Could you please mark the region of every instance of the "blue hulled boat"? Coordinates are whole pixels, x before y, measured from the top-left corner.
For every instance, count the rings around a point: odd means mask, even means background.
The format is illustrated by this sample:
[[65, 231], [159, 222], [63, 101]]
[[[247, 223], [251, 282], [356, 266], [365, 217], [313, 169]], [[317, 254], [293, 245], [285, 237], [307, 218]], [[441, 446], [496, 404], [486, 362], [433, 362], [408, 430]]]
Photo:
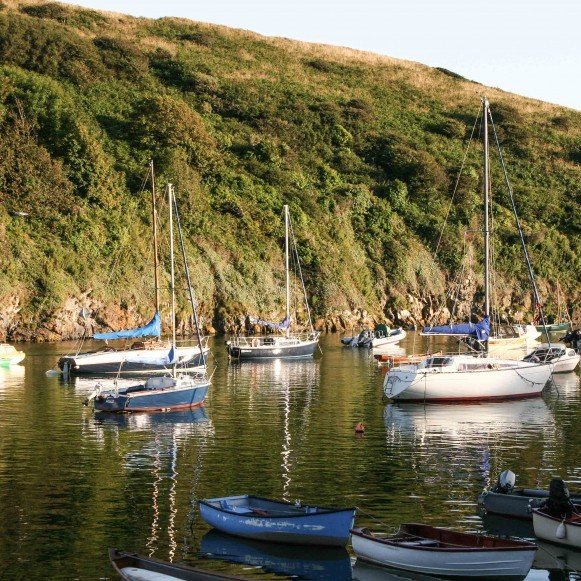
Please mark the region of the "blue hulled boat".
[[95, 411], [116, 412], [123, 412], [172, 410], [190, 408], [202, 405], [210, 385], [209, 381], [203, 376], [197, 378], [189, 374], [172, 377], [150, 377], [143, 383], [128, 387], [99, 392], [94, 398], [94, 407]]
[[207, 523], [219, 530], [234, 535], [259, 540], [314, 545], [345, 546], [349, 538], [349, 530], [353, 526], [355, 515], [355, 508], [329, 508], [289, 503], [248, 495], [200, 500], [199, 504], [201, 516]]

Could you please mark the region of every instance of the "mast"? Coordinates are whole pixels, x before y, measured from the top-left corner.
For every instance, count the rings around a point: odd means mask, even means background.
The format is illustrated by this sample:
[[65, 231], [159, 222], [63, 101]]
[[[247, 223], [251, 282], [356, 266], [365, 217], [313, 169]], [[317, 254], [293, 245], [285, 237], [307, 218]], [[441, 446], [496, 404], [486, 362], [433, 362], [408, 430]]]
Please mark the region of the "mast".
[[289, 321], [289, 325], [286, 330], [286, 336], [288, 337], [290, 333], [290, 283], [289, 260], [289, 218], [288, 205], [284, 205], [285, 223], [285, 259], [286, 281], [286, 317]]
[[489, 218], [489, 154], [488, 131], [488, 116], [489, 104], [485, 96], [482, 98], [483, 108], [483, 138], [484, 160], [484, 174], [483, 178], [484, 198], [484, 251], [485, 255], [484, 266], [484, 287], [485, 292], [484, 305], [485, 316], [490, 318], [490, 241]]
[[155, 304], [156, 312], [160, 312], [160, 294], [159, 275], [158, 252], [157, 223], [156, 193], [155, 188], [155, 182], [154, 165], [153, 158], [149, 160], [151, 175], [152, 211], [153, 241], [154, 249], [153, 255], [154, 265]]
[[[168, 187], [169, 221], [170, 237], [170, 253], [171, 275], [170, 287], [171, 289], [171, 308], [172, 330], [172, 351], [175, 350], [176, 339], [175, 318], [175, 281], [174, 258], [174, 245], [173, 222], [173, 205], [172, 201], [173, 197], [173, 185], [169, 182]], [[172, 374], [174, 378], [176, 374], [176, 368], [175, 364], [172, 364]]]

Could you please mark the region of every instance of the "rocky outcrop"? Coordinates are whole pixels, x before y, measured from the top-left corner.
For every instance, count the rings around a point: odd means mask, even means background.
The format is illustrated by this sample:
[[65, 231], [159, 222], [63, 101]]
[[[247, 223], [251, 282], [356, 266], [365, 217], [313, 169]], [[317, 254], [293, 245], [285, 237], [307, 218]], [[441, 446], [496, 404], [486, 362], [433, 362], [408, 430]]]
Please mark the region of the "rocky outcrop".
[[21, 324], [20, 313], [20, 298], [16, 295], [8, 295], [0, 298], [0, 341], [5, 341], [11, 339], [13, 334]]
[[[71, 296], [46, 320], [33, 323], [21, 320], [21, 299], [16, 295], [6, 295], [0, 299], [0, 341], [53, 341], [75, 339], [85, 336], [90, 337], [95, 332], [133, 328], [149, 322], [150, 312], [142, 314], [133, 307], [99, 301], [93, 298], [90, 290], [79, 296]], [[444, 299], [430, 295], [420, 296], [412, 293], [398, 294], [387, 299], [382, 313], [370, 313], [365, 308], [336, 309], [316, 318], [313, 325], [317, 331], [333, 333], [349, 333], [365, 328], [373, 328], [381, 322], [391, 327], [401, 326], [407, 329], [415, 329], [431, 325], [444, 324], [450, 320], [463, 321], [478, 318], [481, 314], [472, 307], [483, 302], [476, 275], [467, 275], [460, 283], [455, 292]], [[223, 306], [213, 312], [208, 311], [212, 305], [207, 305], [199, 318], [203, 334], [213, 334], [217, 332], [232, 334], [250, 333], [259, 334], [266, 332], [266, 328], [258, 324], [255, 316], [243, 312], [229, 313]], [[532, 318], [531, 294], [508, 286], [501, 292], [497, 292], [495, 300], [502, 322], [530, 322]], [[176, 330], [179, 335], [188, 337], [195, 335], [195, 324], [191, 315], [177, 315]], [[577, 306], [573, 314], [574, 323], [581, 324], [581, 313]], [[171, 328], [167, 315], [163, 321], [165, 330]], [[271, 313], [269, 319], [275, 321], [281, 314]], [[300, 317], [307, 319], [303, 312]]]

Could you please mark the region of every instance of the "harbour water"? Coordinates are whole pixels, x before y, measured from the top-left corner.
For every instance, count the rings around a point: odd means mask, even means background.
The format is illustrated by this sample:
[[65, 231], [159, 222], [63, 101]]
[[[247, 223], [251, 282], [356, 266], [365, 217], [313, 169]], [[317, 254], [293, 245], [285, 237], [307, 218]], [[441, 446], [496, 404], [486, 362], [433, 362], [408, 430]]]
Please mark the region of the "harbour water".
[[[269, 545], [237, 539], [211, 531], [200, 518], [195, 503], [199, 498], [247, 493], [313, 504], [360, 507], [356, 523], [377, 530], [393, 530], [401, 522], [423, 522], [470, 531], [512, 532], [531, 537], [527, 523], [511, 523], [478, 514], [477, 495], [507, 467], [516, 472], [518, 485], [547, 487], [551, 476], [560, 476], [581, 493], [581, 416], [579, 374], [559, 374], [542, 398], [519, 401], [456, 405], [391, 404], [382, 398], [382, 374], [367, 350], [342, 347], [336, 334], [322, 337], [323, 354], [312, 360], [228, 363], [222, 337], [212, 343], [214, 375], [205, 407], [192, 411], [126, 415], [97, 415], [82, 402], [94, 386], [95, 380], [48, 377], [44, 374], [73, 344], [24, 344], [24, 364], [0, 370], [0, 579], [115, 579], [107, 557], [108, 546], [251, 578], [280, 579], [280, 575], [314, 579], [400, 579], [353, 561], [351, 551]], [[581, 553], [544, 544], [527, 579], [572, 579], [581, 568]], [[412, 332], [402, 346], [410, 353], [415, 339]], [[354, 426], [363, 421], [365, 435], [355, 435]]]

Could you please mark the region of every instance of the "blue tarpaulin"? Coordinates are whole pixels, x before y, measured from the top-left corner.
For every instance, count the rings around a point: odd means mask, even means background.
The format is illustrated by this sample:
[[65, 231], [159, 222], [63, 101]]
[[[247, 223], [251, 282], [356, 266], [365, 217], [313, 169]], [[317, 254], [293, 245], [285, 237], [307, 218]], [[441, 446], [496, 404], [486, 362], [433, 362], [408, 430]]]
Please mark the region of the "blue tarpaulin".
[[483, 320], [478, 323], [462, 323], [445, 325], [433, 327], [424, 327], [422, 334], [427, 335], [447, 335], [470, 336], [474, 337], [481, 341], [487, 341], [490, 334], [490, 325], [488, 317], [484, 317]]
[[98, 333], [93, 335], [94, 339], [102, 340], [125, 339], [130, 339], [146, 337], [157, 337], [161, 336], [161, 320], [159, 312], [156, 312], [151, 321], [146, 325], [137, 329], [123, 330], [115, 332], [103, 333]]

